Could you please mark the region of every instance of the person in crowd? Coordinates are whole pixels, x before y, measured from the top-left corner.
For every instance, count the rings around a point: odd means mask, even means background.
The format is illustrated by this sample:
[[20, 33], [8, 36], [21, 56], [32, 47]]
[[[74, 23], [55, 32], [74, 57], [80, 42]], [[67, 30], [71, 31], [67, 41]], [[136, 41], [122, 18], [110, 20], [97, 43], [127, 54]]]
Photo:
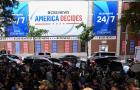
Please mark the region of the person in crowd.
[[97, 83], [97, 79], [93, 79], [92, 82], [91, 86], [92, 84], [92, 89], [96, 90], [100, 90], [100, 86], [98, 82]]
[[2, 82], [0, 82], [0, 89], [3, 90], [4, 90], [4, 86]]
[[[95, 66], [90, 65], [90, 62], [86, 63], [86, 68], [83, 69], [75, 67], [76, 66], [70, 66], [65, 65], [61, 67], [59, 66], [55, 66], [50, 64], [45, 65], [34, 63], [28, 64], [30, 63], [26, 63], [23, 65], [19, 65], [15, 63], [11, 62], [7, 62], [6, 58], [2, 57], [1, 59], [0, 66], [0, 90], [139, 90], [139, 86], [137, 82], [135, 81], [139, 75], [135, 75], [138, 74], [131, 71], [126, 72], [123, 76], [120, 71], [115, 72], [110, 69], [103, 68], [98, 66], [99, 65], [93, 65]], [[134, 80], [128, 80], [132, 78], [134, 78]]]
[[5, 48], [3, 48], [0, 52], [0, 54], [7, 54], [7, 52]]
[[73, 90], [73, 86], [71, 81], [70, 79], [67, 83], [67, 90]]
[[50, 71], [46, 72], [46, 79], [50, 81], [51, 82], [53, 82], [52, 70], [48, 70]]
[[95, 90], [91, 88], [87, 82], [85, 85], [85, 88], [82, 90]]
[[43, 80], [38, 83], [40, 83], [39, 90], [48, 90], [48, 83], [50, 83], [46, 80]]
[[136, 79], [132, 78], [130, 78], [129, 80], [128, 78], [127, 85], [127, 90], [140, 90], [138, 81]]
[[17, 82], [16, 85], [16, 90], [23, 90], [23, 83], [21, 82]]

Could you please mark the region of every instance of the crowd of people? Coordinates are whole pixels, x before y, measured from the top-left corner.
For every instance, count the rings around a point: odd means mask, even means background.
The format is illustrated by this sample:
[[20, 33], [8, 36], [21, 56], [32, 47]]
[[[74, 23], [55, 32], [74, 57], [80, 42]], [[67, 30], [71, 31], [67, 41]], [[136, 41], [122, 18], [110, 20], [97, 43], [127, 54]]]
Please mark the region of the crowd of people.
[[36, 63], [32, 64], [28, 63], [21, 65], [19, 65], [14, 62], [9, 63], [5, 58], [2, 58], [0, 64], [0, 90], [87, 90], [85, 89], [90, 90], [139, 90], [139, 85], [136, 73], [129, 71], [126, 73], [122, 71], [124, 70], [116, 71], [112, 71], [108, 68], [102, 68], [96, 65], [93, 65], [88, 62], [86, 63], [85, 68], [78, 68], [73, 65], [74, 66], [59, 66], [51, 64], [41, 64], [41, 65]]

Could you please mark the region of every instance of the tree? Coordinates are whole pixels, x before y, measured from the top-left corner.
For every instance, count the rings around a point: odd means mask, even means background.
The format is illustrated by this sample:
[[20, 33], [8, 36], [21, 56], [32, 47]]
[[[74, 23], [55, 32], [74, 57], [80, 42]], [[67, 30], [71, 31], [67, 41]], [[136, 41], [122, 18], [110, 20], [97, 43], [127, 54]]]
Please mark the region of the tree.
[[[126, 30], [127, 32], [127, 26], [130, 25], [132, 33], [133, 32], [138, 33], [140, 30], [140, 3], [138, 2], [130, 2], [130, 6], [129, 9], [128, 9], [124, 11], [121, 19], [120, 20], [121, 24]], [[134, 0], [136, 1], [138, 0]]]
[[[17, 7], [18, 5], [18, 1], [14, 0], [0, 0], [0, 29], [2, 30], [2, 28], [4, 28], [8, 25], [12, 24], [15, 19], [13, 13], [13, 9], [12, 11], [13, 7]], [[5, 31], [1, 31], [3, 32], [5, 32]]]
[[85, 24], [83, 22], [76, 26], [77, 30], [78, 29], [82, 27], [83, 29], [82, 33], [79, 35], [80, 41], [83, 43], [85, 43], [87, 54], [88, 57], [88, 43], [94, 36], [94, 34], [92, 34], [93, 26], [90, 26], [90, 27]]
[[136, 1], [140, 1], [139, 0], [135, 0], [135, 2], [130, 2], [129, 5], [130, 5], [129, 9], [128, 9], [124, 11], [121, 19], [120, 20], [121, 26], [125, 28], [126, 35], [125, 33], [126, 46], [124, 47], [126, 47], [125, 50], [125, 55], [124, 59], [126, 59], [127, 50], [128, 32], [134, 32], [136, 35], [137, 36], [140, 31], [140, 3]]
[[42, 34], [46, 34], [48, 31], [47, 30], [35, 28], [35, 26], [30, 26], [29, 24], [29, 31], [27, 37], [29, 37], [33, 38], [34, 44], [34, 55], [36, 53], [35, 50], [35, 39], [36, 37], [40, 37], [44, 35]]

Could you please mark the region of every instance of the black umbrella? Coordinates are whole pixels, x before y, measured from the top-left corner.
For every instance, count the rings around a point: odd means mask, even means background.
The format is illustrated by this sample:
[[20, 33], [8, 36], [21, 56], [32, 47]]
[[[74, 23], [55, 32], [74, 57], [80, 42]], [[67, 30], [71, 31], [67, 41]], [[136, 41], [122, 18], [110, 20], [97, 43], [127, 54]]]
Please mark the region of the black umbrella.
[[33, 60], [39, 59], [39, 56], [31, 55], [33, 56], [28, 56], [24, 58], [23, 63], [29, 63], [31, 64], [35, 61]]
[[101, 65], [101, 66], [104, 65], [108, 65], [110, 61], [109, 62], [108, 58], [97, 58], [99, 59], [95, 59], [96, 64]]
[[130, 69], [131, 71], [136, 72], [140, 72], [140, 63], [136, 63], [134, 64], [130, 67]]
[[118, 71], [123, 70], [123, 67], [121, 62], [112, 61], [109, 66], [111, 71]]

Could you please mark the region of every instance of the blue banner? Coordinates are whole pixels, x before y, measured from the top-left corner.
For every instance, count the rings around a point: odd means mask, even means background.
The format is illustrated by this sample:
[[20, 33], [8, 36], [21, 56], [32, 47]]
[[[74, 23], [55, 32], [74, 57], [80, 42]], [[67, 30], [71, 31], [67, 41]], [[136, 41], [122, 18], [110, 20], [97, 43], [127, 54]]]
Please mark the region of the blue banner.
[[35, 41], [35, 51], [36, 55], [41, 52], [41, 42], [39, 41]]
[[94, 4], [93, 11], [94, 9], [93, 14], [94, 12], [93, 17], [94, 15], [93, 19], [93, 23], [94, 27], [93, 30], [93, 34], [94, 32], [96, 36], [116, 36], [116, 28], [117, 12], [117, 1], [94, 1]]
[[57, 41], [52, 41], [52, 53], [57, 53]]
[[7, 36], [12, 37], [22, 37], [27, 36], [28, 32], [28, 3], [26, 2], [19, 2], [19, 3], [18, 7], [13, 8], [13, 13], [15, 17], [16, 20], [15, 21], [13, 24], [7, 27], [6, 28], [7, 32]]
[[20, 42], [15, 42], [15, 53], [18, 54], [20, 53]]
[[134, 40], [130, 40], [130, 52], [134, 52], [135, 50], [135, 41]]
[[79, 41], [75, 40], [73, 42], [73, 53], [77, 53], [78, 51], [78, 42]]

